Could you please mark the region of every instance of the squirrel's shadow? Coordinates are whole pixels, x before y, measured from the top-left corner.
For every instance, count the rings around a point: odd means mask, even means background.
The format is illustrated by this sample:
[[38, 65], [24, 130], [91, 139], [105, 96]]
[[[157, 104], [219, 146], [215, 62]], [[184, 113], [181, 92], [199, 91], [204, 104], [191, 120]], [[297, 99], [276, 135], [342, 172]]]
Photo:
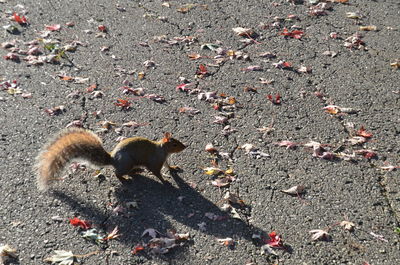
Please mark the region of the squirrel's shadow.
[[[238, 219], [234, 218], [228, 213], [220, 209], [217, 205], [201, 195], [201, 193], [190, 186], [175, 172], [171, 172], [172, 177], [178, 187], [162, 184], [157, 180], [139, 175], [135, 175], [132, 181], [126, 184], [117, 186], [114, 196], [117, 204], [123, 206], [130, 202], [138, 202], [138, 208], [128, 214], [114, 215], [105, 213], [101, 210], [86, 206], [77, 200], [61, 191], [54, 191], [53, 194], [61, 200], [65, 202], [78, 211], [84, 216], [89, 216], [96, 219], [91, 221], [102, 224], [104, 229], [109, 230], [118, 225], [120, 232], [123, 236], [118, 240], [129, 247], [149, 240], [142, 238], [143, 231], [148, 228], [153, 228], [164, 234], [168, 230], [177, 230], [178, 233], [183, 233], [190, 232], [190, 234], [204, 233], [213, 236], [213, 240], [230, 237], [236, 240], [241, 239], [260, 245], [261, 243], [252, 239], [253, 234], [267, 236], [266, 232], [248, 223], [245, 217]], [[185, 248], [179, 247], [166, 257], [160, 258], [174, 258], [182, 254]], [[207, 212], [219, 217], [219, 219], [214, 221], [204, 216]], [[187, 227], [189, 231], [177, 229], [177, 222]]]

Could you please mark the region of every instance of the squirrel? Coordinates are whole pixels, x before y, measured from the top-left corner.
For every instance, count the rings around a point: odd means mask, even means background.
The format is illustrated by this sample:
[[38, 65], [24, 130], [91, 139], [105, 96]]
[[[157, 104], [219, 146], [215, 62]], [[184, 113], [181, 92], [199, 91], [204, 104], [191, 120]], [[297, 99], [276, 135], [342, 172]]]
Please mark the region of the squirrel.
[[186, 147], [183, 143], [171, 137], [171, 133], [165, 133], [163, 138], [159, 141], [154, 141], [141, 137], [135, 137], [127, 138], [118, 143], [110, 153], [104, 149], [101, 139], [92, 131], [80, 128], [69, 128], [63, 130], [46, 144], [42, 149], [36, 159], [36, 163], [34, 167], [37, 172], [37, 185], [40, 190], [47, 190], [51, 181], [55, 179], [71, 160], [82, 159], [87, 161], [96, 166], [102, 166], [113, 165], [116, 177], [122, 182], [126, 181], [124, 176], [143, 166], [153, 173], [159, 179], [165, 184], [166, 182], [162, 176], [161, 171], [164, 164], [170, 171], [178, 168], [175, 166], [170, 166], [167, 161], [168, 156], [173, 153], [177, 153], [183, 151]]

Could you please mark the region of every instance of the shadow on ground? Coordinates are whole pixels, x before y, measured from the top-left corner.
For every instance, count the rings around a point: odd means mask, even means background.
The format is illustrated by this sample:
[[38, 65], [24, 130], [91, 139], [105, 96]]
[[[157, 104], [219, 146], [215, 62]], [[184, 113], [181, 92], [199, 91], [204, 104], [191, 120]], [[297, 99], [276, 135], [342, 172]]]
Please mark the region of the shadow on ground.
[[[163, 233], [168, 230], [176, 230], [177, 223], [182, 224], [191, 230], [191, 240], [183, 246], [175, 249], [167, 256], [159, 257], [167, 260], [177, 258], [185, 252], [193, 242], [193, 229], [196, 238], [202, 234], [210, 235], [218, 239], [231, 237], [235, 240], [244, 240], [253, 244], [260, 245], [261, 241], [251, 238], [254, 234], [268, 237], [266, 232], [248, 222], [246, 217], [251, 209], [245, 207], [237, 208], [242, 219], [234, 218], [228, 213], [222, 210], [213, 202], [204, 197], [201, 193], [192, 187], [175, 172], [171, 176], [178, 187], [171, 185], [165, 185], [158, 181], [141, 175], [134, 175], [133, 180], [123, 185], [118, 185], [114, 195], [118, 205], [125, 205], [129, 202], [139, 201], [139, 209], [124, 215], [109, 215], [101, 209], [89, 206], [83, 201], [73, 197], [60, 190], [54, 190], [51, 195], [64, 202], [82, 216], [90, 216], [93, 223], [99, 224], [102, 230], [108, 231], [117, 224], [122, 235], [118, 241], [130, 248], [148, 241], [141, 235], [146, 228], [153, 228]], [[212, 213], [220, 217], [218, 221], [209, 220], [204, 213]], [[202, 223], [206, 224], [205, 229], [200, 228]], [[144, 258], [150, 259], [151, 257], [144, 254]], [[176, 231], [181, 234], [188, 231]], [[182, 196], [182, 200], [177, 199]]]

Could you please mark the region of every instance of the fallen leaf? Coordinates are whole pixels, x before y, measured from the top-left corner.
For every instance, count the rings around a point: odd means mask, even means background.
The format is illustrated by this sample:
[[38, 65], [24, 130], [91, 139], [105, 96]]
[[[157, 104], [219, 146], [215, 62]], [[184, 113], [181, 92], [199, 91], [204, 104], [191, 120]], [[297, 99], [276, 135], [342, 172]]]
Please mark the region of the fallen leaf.
[[400, 61], [399, 60], [392, 63], [390, 63], [390, 66], [396, 69], [400, 69]]
[[142, 233], [141, 237], [143, 237], [147, 235], [148, 235], [153, 238], [156, 238], [158, 234], [159, 234], [161, 233], [156, 230], [152, 228], [149, 228], [147, 229]]
[[144, 246], [140, 245], [136, 245], [131, 252], [134, 256], [135, 255], [140, 252], [144, 250], [145, 249]]
[[193, 116], [201, 112], [200, 111], [200, 110], [190, 107], [182, 107], [178, 109], [179, 113], [183, 113], [187, 114], [191, 116]]
[[366, 138], [370, 138], [374, 135], [371, 133], [367, 132], [363, 126], [361, 126], [359, 130], [356, 133], [357, 136], [361, 136]]
[[352, 145], [357, 145], [362, 144], [366, 142], [367, 142], [367, 138], [360, 136], [355, 136], [349, 139], [347, 139], [347, 143], [348, 142]]
[[327, 15], [326, 9], [327, 10], [331, 9], [331, 5], [327, 3], [323, 2], [324, 3], [319, 3], [316, 5], [312, 5], [309, 9], [308, 14], [311, 16], [318, 16]]
[[274, 83], [275, 81], [276, 80], [272, 79], [259, 78], [260, 83], [263, 84], [269, 85]]
[[346, 15], [347, 18], [355, 19], [359, 19], [363, 17], [357, 12], [347, 12]]
[[360, 154], [365, 158], [369, 159], [374, 158], [376, 158], [378, 156], [377, 153], [371, 150], [367, 149], [363, 149], [359, 150], [356, 150], [355, 153]]
[[274, 144], [279, 146], [282, 147], [286, 147], [286, 149], [293, 149], [298, 146], [298, 143], [292, 142], [293, 141], [282, 140], [284, 141], [274, 143]]
[[207, 43], [202, 45], [201, 46], [202, 51], [204, 49], [208, 49], [212, 51], [214, 51], [218, 49], [220, 47], [218, 46], [220, 45], [211, 43]]
[[247, 72], [252, 71], [261, 71], [264, 69], [261, 66], [257, 65], [251, 65], [253, 66], [249, 66], [245, 68], [241, 68], [241, 71]]
[[206, 151], [210, 153], [216, 153], [218, 152], [216, 148], [214, 147], [212, 143], [208, 143], [205, 148], [205, 152]]
[[74, 80], [73, 80], [75, 84], [83, 84], [89, 82], [89, 78], [79, 77], [74, 77]]
[[73, 265], [75, 260], [75, 255], [70, 251], [59, 250], [55, 250], [55, 255], [52, 256], [45, 259], [43, 260], [46, 262], [53, 263], [51, 264], [69, 265]]
[[188, 87], [193, 85], [193, 83], [184, 83], [182, 84], [181, 84], [177, 86], [176, 87], [176, 91], [178, 91], [187, 92], [191, 90], [192, 89]]
[[389, 241], [383, 237], [385, 236], [377, 234], [373, 232], [368, 233], [373, 236], [375, 238], [382, 241], [387, 242]]
[[360, 50], [365, 48], [365, 44], [363, 40], [361, 38], [363, 37], [358, 33], [356, 33], [351, 36], [345, 39], [344, 45], [346, 48], [353, 49], [358, 49]]
[[246, 37], [250, 37], [251, 39], [251, 36], [255, 35], [255, 33], [251, 28], [247, 28], [237, 27], [236, 28], [232, 28], [233, 31], [239, 36]]
[[346, 113], [347, 114], [354, 114], [359, 112], [359, 110], [351, 108], [348, 108], [340, 107], [336, 105], [327, 105], [327, 106], [323, 108], [327, 113], [332, 114]]
[[81, 120], [75, 120], [71, 122], [66, 125], [66, 128], [73, 127], [78, 127], [82, 128], [83, 126], [83, 124]]
[[234, 245], [234, 241], [233, 239], [228, 237], [228, 238], [221, 239], [217, 239], [217, 240], [220, 244], [230, 247], [228, 246], [232, 246]]
[[125, 127], [133, 128], [137, 128], [141, 126], [145, 126], [149, 124], [147, 123], [140, 123], [133, 121], [128, 121], [130, 122], [123, 123], [122, 126]]
[[312, 234], [311, 239], [312, 240], [314, 241], [319, 240], [329, 240], [330, 238], [330, 236], [326, 230], [316, 229], [317, 230], [312, 230], [308, 232]]
[[52, 25], [46, 25], [45, 28], [50, 31], [59, 31], [61, 29], [61, 25], [59, 24], [56, 24]]
[[229, 178], [218, 178], [212, 181], [211, 182], [212, 185], [217, 187], [219, 188], [224, 187], [230, 185], [230, 181], [231, 182]]
[[215, 176], [220, 174], [223, 173], [223, 170], [219, 169], [221, 168], [211, 167], [205, 167], [207, 168], [203, 168], [204, 172], [204, 174], [209, 175], [213, 175]]
[[225, 125], [228, 121], [228, 118], [224, 116], [215, 116], [215, 120], [212, 122], [217, 124], [221, 124]]
[[340, 224], [340, 226], [345, 227], [343, 228], [349, 231], [353, 231], [355, 226], [355, 224], [349, 221], [345, 221], [347, 220], [343, 221]]
[[127, 110], [131, 108], [131, 104], [132, 104], [130, 101], [122, 99], [117, 99], [117, 102], [113, 104], [115, 105]]
[[274, 231], [268, 234], [269, 238], [268, 240], [265, 240], [265, 243], [271, 247], [274, 248], [282, 248], [284, 247], [282, 239], [280, 235], [279, 235]]
[[73, 218], [69, 220], [70, 224], [74, 226], [78, 226], [85, 230], [87, 230], [91, 228], [91, 224], [88, 221], [82, 220], [76, 217]]
[[274, 104], [274, 105], [278, 105], [281, 104], [281, 97], [279, 93], [275, 95], [275, 98], [273, 98], [273, 96], [271, 94], [267, 95], [266, 96], [270, 102]]
[[5, 245], [0, 245], [0, 263], [1, 265], [5, 264], [9, 264], [7, 263], [6, 263], [9, 258], [17, 258], [17, 250], [11, 247], [11, 246], [7, 244]]
[[369, 25], [367, 26], [361, 26], [360, 25], [359, 30], [364, 31], [376, 31], [377, 29], [377, 27], [373, 25]]
[[12, 16], [12, 19], [16, 22], [21, 25], [25, 25], [27, 24], [27, 20], [25, 16], [22, 16], [22, 17], [18, 15], [18, 14], [14, 12]]
[[272, 247], [267, 244], [263, 245], [261, 247], [261, 255], [267, 254], [268, 255], [273, 255], [277, 256], [277, 254], [272, 248]]
[[102, 243], [103, 238], [102, 236], [98, 234], [97, 230], [93, 228], [82, 232], [81, 235], [85, 239], [93, 241], [97, 243]]
[[143, 65], [147, 68], [155, 68], [156, 66], [155, 62], [150, 60], [148, 60], [144, 62], [143, 61]]
[[196, 60], [201, 58], [202, 56], [200, 54], [196, 53], [190, 53], [192, 54], [188, 54], [189, 59], [192, 60]]
[[332, 58], [337, 56], [338, 53], [333, 51], [326, 51], [321, 54], [328, 56], [331, 56]]
[[312, 69], [310, 67], [302, 66], [296, 70], [298, 71], [296, 72], [303, 73], [311, 73], [312, 71]]
[[105, 25], [99, 25], [98, 28], [99, 31], [104, 33], [107, 32], [107, 29]]
[[275, 54], [271, 52], [265, 52], [258, 55], [261, 56], [259, 57], [271, 59], [276, 58], [276, 54]]
[[240, 148], [245, 150], [245, 151], [247, 154], [252, 151], [255, 151], [259, 148], [257, 148], [252, 144], [245, 144], [240, 147]]
[[196, 71], [196, 75], [200, 77], [201, 78], [209, 74], [208, 73], [206, 66], [204, 64], [200, 64], [198, 70]]
[[143, 96], [145, 95], [144, 88], [133, 88], [128, 86], [124, 86], [120, 88], [124, 91], [121, 92], [124, 94], [132, 94], [138, 96]]
[[272, 63], [272, 64], [275, 68], [282, 69], [289, 69], [293, 66], [292, 65], [290, 62], [287, 62], [282, 60], [277, 63]]
[[285, 190], [281, 190], [281, 192], [291, 195], [298, 195], [302, 194], [306, 192], [306, 188], [304, 186], [300, 185], [296, 186], [294, 186], [290, 188]]
[[122, 234], [118, 234], [119, 230], [118, 231], [118, 226], [116, 226], [111, 233], [110, 233], [105, 237], [101, 240], [107, 241], [108, 240], [114, 239], [120, 236]]
[[245, 204], [243, 200], [239, 198], [239, 196], [238, 195], [231, 192], [227, 191], [223, 198], [225, 198], [223, 199], [230, 203], [237, 204], [241, 206], [244, 206]]
[[63, 113], [65, 111], [65, 107], [62, 105], [58, 106], [48, 109], [50, 108], [45, 108], [44, 111], [51, 116], [56, 116]]
[[299, 30], [296, 30], [290, 31], [286, 28], [285, 28], [282, 30], [284, 31], [279, 34], [282, 35], [286, 37], [291, 37], [297, 39], [301, 39], [302, 35], [303, 37], [304, 32]]
[[400, 168], [400, 166], [386, 165], [387, 166], [383, 166], [377, 167], [383, 170], [385, 170], [392, 171]]
[[198, 99], [200, 100], [204, 100], [208, 102], [213, 102], [216, 98], [217, 100], [217, 95], [215, 91], [211, 92], [203, 92], [198, 95]]
[[61, 79], [59, 80], [69, 81], [73, 81], [74, 79], [75, 78], [71, 76], [59, 75], [57, 76]]
[[15, 53], [9, 52], [11, 53], [6, 53], [8, 54], [2, 57], [6, 60], [14, 61], [15, 62], [19, 62], [20, 60], [19, 56]]
[[149, 94], [145, 95], [142, 97], [147, 98], [154, 101], [158, 103], [162, 103], [166, 102], [166, 100], [163, 96], [155, 94]]

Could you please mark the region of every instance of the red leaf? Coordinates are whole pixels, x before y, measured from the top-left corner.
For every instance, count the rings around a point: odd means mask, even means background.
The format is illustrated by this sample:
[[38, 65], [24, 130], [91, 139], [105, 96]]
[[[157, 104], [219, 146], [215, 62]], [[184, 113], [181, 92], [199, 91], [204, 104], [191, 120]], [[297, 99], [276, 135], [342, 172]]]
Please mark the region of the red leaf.
[[22, 16], [22, 17], [17, 14], [18, 13], [13, 13], [12, 19], [21, 25], [23, 25], [27, 24], [27, 20], [25, 16]]
[[105, 25], [99, 25], [98, 28], [99, 31], [103, 32], [107, 32], [107, 29]]
[[181, 90], [179, 91], [187, 92], [191, 90], [191, 88], [187, 87], [192, 85], [192, 83], [191, 83], [183, 83], [177, 86], [176, 87], [176, 91], [177, 91]]
[[199, 68], [196, 73], [198, 75], [204, 75], [208, 74], [208, 72], [206, 66], [204, 64], [200, 64], [199, 67]]
[[270, 94], [266, 96], [270, 102], [271, 101], [274, 105], [277, 105], [281, 104], [281, 97], [279, 93], [275, 95], [275, 100], [271, 94]]
[[365, 149], [361, 149], [363, 150], [356, 150], [356, 153], [360, 154], [365, 158], [369, 159], [374, 158], [378, 156], [377, 153], [371, 150]]
[[274, 231], [268, 234], [270, 239], [266, 240], [264, 240], [266, 244], [267, 244], [271, 247], [276, 248], [282, 248], [284, 247], [282, 239], [280, 235], [276, 235], [278, 234]]
[[366, 138], [370, 138], [374, 135], [371, 133], [367, 132], [363, 126], [361, 126], [361, 128], [357, 131], [356, 135], [359, 136], [361, 136]]
[[85, 230], [87, 230], [91, 228], [91, 224], [88, 221], [82, 220], [76, 217], [73, 218], [69, 220], [70, 224], [74, 226], [78, 226]]
[[132, 103], [127, 100], [121, 99], [117, 99], [118, 102], [116, 103], [114, 103], [114, 105], [119, 106], [126, 109], [129, 109], [131, 105], [131, 104]]
[[298, 30], [294, 30], [290, 32], [289, 32], [287, 28], [285, 28], [282, 30], [284, 31], [279, 34], [281, 35], [294, 38], [297, 39], [301, 39], [301, 38], [304, 33], [303, 31]]
[[133, 250], [130, 252], [134, 255], [135, 255], [139, 252], [144, 250], [144, 247], [142, 245], [139, 245], [135, 246]]

